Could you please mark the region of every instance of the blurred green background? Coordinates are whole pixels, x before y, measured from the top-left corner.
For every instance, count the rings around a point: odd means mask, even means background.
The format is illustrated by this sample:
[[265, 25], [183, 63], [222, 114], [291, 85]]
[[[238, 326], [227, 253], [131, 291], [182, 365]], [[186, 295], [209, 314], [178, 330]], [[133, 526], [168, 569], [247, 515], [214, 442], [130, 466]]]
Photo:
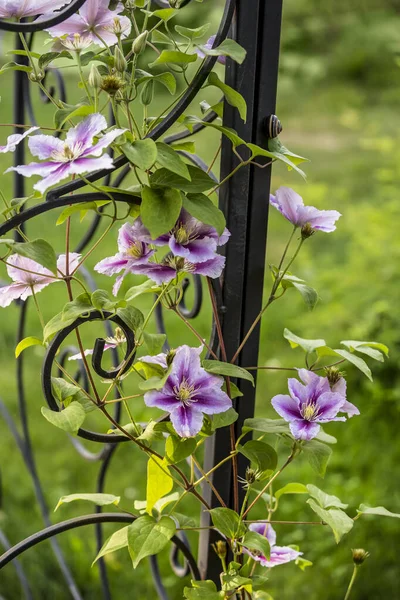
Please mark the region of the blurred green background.
[[[395, 0], [285, 0], [277, 112], [285, 128], [280, 140], [288, 147], [312, 160], [306, 167], [308, 183], [279, 166], [274, 167], [273, 190], [284, 184], [295, 188], [311, 206], [339, 210], [343, 215], [333, 235], [316, 234], [306, 245], [293, 271], [318, 290], [321, 300], [311, 314], [294, 293], [268, 309], [262, 330], [260, 365], [302, 366], [302, 353], [291, 350], [282, 335], [285, 326], [302, 337], [323, 338], [333, 347], [342, 339], [378, 340], [390, 346], [390, 359], [385, 364], [373, 363], [374, 383], [368, 382], [356, 369], [347, 368], [348, 398], [360, 408], [362, 414], [345, 423], [330, 424], [328, 431], [339, 438], [325, 480], [320, 480], [302, 459], [290, 466], [281, 481], [312, 483], [350, 504], [351, 515], [362, 501], [400, 513], [399, 374], [400, 319], [398, 315], [400, 247], [399, 97], [400, 93], [400, 2]], [[372, 555], [361, 571], [352, 596], [355, 600], [400, 598], [398, 547], [400, 540], [398, 520], [367, 516], [358, 521], [350, 534], [337, 546], [330, 532], [318, 527], [277, 527], [278, 544], [297, 543], [314, 566], [302, 572], [293, 564], [271, 570], [269, 590], [275, 600], [293, 600], [301, 596], [314, 600], [343, 599], [352, 568], [350, 548], [363, 547]], [[35, 457], [50, 511], [63, 494], [95, 491], [98, 464], [81, 460], [65, 435], [46, 422], [39, 412], [44, 403], [39, 383], [43, 350], [32, 348], [25, 353], [26, 400]], [[2, 485], [0, 527], [14, 544], [43, 526], [30, 479], [6, 424], [1, 420], [0, 468]], [[98, 570], [89, 568], [95, 553], [94, 532], [88, 528], [63, 534], [59, 540], [85, 600], [100, 599]], [[134, 499], [144, 499], [144, 461], [139, 451], [126, 444], [117, 450], [104, 490], [121, 496], [121, 506], [131, 510]], [[43, 543], [20, 558], [34, 589], [35, 600], [66, 600], [70, 597], [48, 543]], [[132, 571], [127, 551], [108, 556], [110, 579], [115, 598], [143, 599], [155, 596], [147, 563]], [[11, 413], [18, 417], [14, 353], [18, 309], [14, 306], [2, 310], [0, 331], [1, 395]], [[269, 401], [274, 394], [286, 392], [286, 375], [261, 373], [258, 382], [258, 414], [273, 416]], [[278, 262], [291, 228], [277, 212], [271, 210], [267, 263]], [[64, 246], [64, 227], [55, 227], [56, 215], [52, 213], [28, 223], [29, 236], [45, 236], [60, 253]], [[282, 498], [279, 519], [312, 520], [314, 516], [302, 496]], [[183, 11], [183, 18], [199, 24], [211, 19], [216, 25], [222, 1], [209, 1]], [[66, 301], [65, 291], [60, 283], [41, 292], [39, 300], [47, 321]], [[14, 570], [11, 564], [0, 573], [0, 595], [7, 600], [23, 598]], [[1, 75], [1, 123], [12, 122], [12, 74]], [[197, 343], [172, 317], [165, 315], [171, 344]], [[182, 598], [182, 585], [168, 569], [168, 556], [162, 556], [161, 565], [170, 598]], [[76, 504], [63, 507], [52, 517], [54, 522], [92, 511], [90, 506]], [[204, 159], [209, 160], [219, 140], [200, 135], [197, 147]], [[210, 313], [207, 302], [194, 324], [203, 336], [209, 335]], [[98, 260], [115, 252], [115, 235], [110, 235], [95, 259], [88, 259], [89, 269]], [[33, 90], [37, 114], [41, 124], [51, 124], [52, 109], [42, 104]], [[40, 334], [36, 315], [30, 305], [26, 335]], [[89, 214], [81, 224], [73, 220], [73, 237], [76, 242], [90, 223]], [[1, 190], [11, 200], [12, 175], [2, 177]], [[83, 330], [88, 346], [100, 330], [94, 325]], [[65, 69], [67, 88], [76, 94], [72, 70]], [[13, 48], [11, 37], [2, 38], [1, 54]], [[11, 155], [0, 155], [0, 171], [11, 165]], [[110, 290], [112, 280], [97, 276], [98, 286]], [[133, 407], [139, 419], [148, 417], [139, 404]], [[195, 514], [198, 506], [189, 500], [185, 508]], [[1, 127], [0, 143], [11, 131]], [[99, 420], [94, 426], [104, 431], [105, 424]], [[137, 305], [145, 309], [149, 304], [141, 300]], [[162, 106], [168, 99], [162, 96], [157, 100]], [[266, 293], [271, 284], [267, 273]], [[126, 281], [125, 290], [135, 281]]]

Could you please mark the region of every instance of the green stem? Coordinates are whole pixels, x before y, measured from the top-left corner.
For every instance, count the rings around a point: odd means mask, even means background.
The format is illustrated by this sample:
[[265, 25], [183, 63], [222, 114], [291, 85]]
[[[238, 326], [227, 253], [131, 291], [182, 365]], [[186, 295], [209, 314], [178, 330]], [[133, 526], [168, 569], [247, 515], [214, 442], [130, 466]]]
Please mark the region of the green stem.
[[231, 173], [226, 176], [222, 181], [210, 191], [207, 195], [210, 196], [218, 189], [223, 185], [232, 177], [243, 167], [248, 165], [252, 161], [248, 160], [247, 161], [243, 161], [236, 166], [231, 172]]
[[31, 288], [32, 292], [32, 296], [36, 307], [41, 325], [44, 331], [45, 325], [42, 313], [40, 309], [40, 307], [37, 300], [36, 294], [34, 290], [34, 286], [32, 284]]
[[358, 565], [354, 565], [354, 567], [352, 575], [344, 600], [348, 600], [350, 597], [351, 592], [357, 575], [358, 569]]
[[[76, 52], [76, 56], [78, 69], [81, 81], [87, 95], [89, 101], [93, 106], [93, 102], [89, 89], [85, 80], [82, 68], [80, 57], [80, 52]], [[96, 96], [97, 98], [97, 94], [96, 92]]]

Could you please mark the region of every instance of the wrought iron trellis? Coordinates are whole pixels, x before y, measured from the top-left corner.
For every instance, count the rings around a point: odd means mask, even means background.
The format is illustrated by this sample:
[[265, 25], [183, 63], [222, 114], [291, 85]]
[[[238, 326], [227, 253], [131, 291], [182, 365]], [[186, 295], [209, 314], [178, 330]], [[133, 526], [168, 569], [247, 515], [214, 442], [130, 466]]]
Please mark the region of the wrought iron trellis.
[[[239, 170], [220, 190], [220, 206], [225, 213], [232, 236], [226, 248], [226, 265], [223, 280], [213, 285], [226, 349], [220, 349], [213, 323], [210, 345], [215, 352], [232, 357], [243, 336], [261, 309], [268, 216], [268, 197], [270, 185], [271, 166], [261, 169], [250, 166]], [[224, 125], [235, 129], [242, 138], [259, 145], [266, 145], [268, 138], [267, 118], [275, 112], [282, 5], [282, 0], [226, 0], [214, 46], [219, 45], [228, 35], [235, 38], [247, 51], [247, 58], [242, 66], [227, 60], [226, 81], [243, 95], [248, 105], [248, 118], [245, 124], [227, 103], [224, 109]], [[12, 560], [25, 598], [33, 598], [31, 586], [17, 557], [43, 540], [49, 540], [71, 597], [75, 600], [83, 600], [57, 540], [57, 535], [65, 531], [94, 524], [98, 548], [102, 545], [102, 524], [110, 522], [130, 523], [133, 517], [122, 513], [104, 513], [99, 506], [96, 513], [51, 525], [48, 509], [36, 466], [26, 409], [24, 373], [24, 355], [17, 358], [17, 380], [19, 415], [23, 434], [0, 399], [0, 412], [14, 438], [30, 475], [45, 526], [43, 530], [12, 547], [4, 534], [0, 530], [0, 544], [7, 550], [0, 558], [0, 569]], [[190, 549], [187, 539], [182, 534], [172, 537], [171, 567], [180, 578], [190, 572], [194, 579], [207, 577], [218, 581], [220, 561], [211, 549], [210, 529], [201, 532], [197, 562]], [[48, 192], [44, 202], [20, 212], [0, 226], [0, 236], [55, 208], [107, 197], [100, 193], [76, 193], [85, 183], [78, 179]], [[91, 453], [78, 438], [71, 438], [72, 443], [83, 459], [100, 462], [97, 484], [97, 492], [103, 491], [109, 465], [120, 443], [128, 439], [118, 435], [111, 436], [81, 429], [77, 436], [102, 444], [98, 453]], [[189, 88], [167, 116], [149, 134], [154, 141], [164, 136], [197, 95], [218, 58], [209, 55], [194, 78]], [[79, 9], [86, 0], [73, 0], [66, 7], [47, 20], [20, 23], [0, 22], [0, 30], [16, 32], [16, 48], [21, 49], [19, 31], [30, 35], [28, 42], [32, 46], [33, 34], [63, 21]], [[14, 118], [16, 124], [36, 123], [30, 95], [30, 87], [25, 72], [15, 71], [15, 100]], [[48, 348], [42, 371], [43, 394], [51, 410], [60, 410], [51, 392], [51, 371], [55, 353], [68, 334], [89, 319], [80, 319], [58, 334]], [[209, 469], [229, 453], [230, 445], [229, 433], [224, 428], [206, 441], [205, 468]], [[244, 395], [234, 401], [239, 418], [235, 426], [239, 432], [245, 418], [254, 415], [255, 391], [248, 382], [240, 381], [238, 385]], [[98, 171], [86, 177], [93, 182], [103, 178], [114, 187], [120, 186], [130, 169], [124, 156], [115, 159], [113, 171]], [[219, 469], [218, 489], [227, 506], [233, 506], [232, 472], [227, 463]], [[258, 326], [238, 358], [238, 365], [256, 364], [259, 350], [259, 330]], [[198, 316], [202, 306], [202, 289], [200, 277], [193, 276], [194, 300], [190, 309], [182, 299], [181, 310], [188, 319]], [[227, 140], [222, 144], [221, 165], [221, 178], [230, 173], [238, 162]], [[101, 216], [96, 214], [75, 251], [80, 252], [88, 245], [99, 227]], [[98, 561], [103, 599], [111, 600], [112, 595], [104, 559]], [[167, 595], [160, 576], [156, 557], [150, 557], [150, 563], [158, 596], [164, 600]], [[113, 372], [104, 372], [101, 365], [103, 346], [101, 340], [97, 340], [93, 365], [95, 372], [102, 376], [112, 377]], [[25, 337], [27, 306], [27, 301], [21, 303], [17, 342]], [[56, 77], [60, 99], [66, 102], [66, 90], [60, 73], [52, 69]], [[24, 197], [24, 178], [15, 174], [15, 197]], [[101, 313], [91, 313], [90, 320], [103, 320], [107, 336], [111, 334], [111, 323]], [[127, 357], [134, 342], [133, 333], [120, 321], [127, 337]], [[24, 147], [21, 142], [15, 154], [16, 165], [24, 163]], [[180, 133], [163, 137], [167, 144], [193, 134]], [[164, 331], [162, 308], [159, 304], [156, 315], [159, 330]], [[202, 168], [207, 168], [198, 157], [185, 153], [186, 158]], [[208, 486], [203, 492], [208, 502], [213, 505], [216, 499]], [[65, 347], [59, 359], [62, 365], [73, 348]], [[82, 272], [90, 288], [96, 287], [89, 272]], [[127, 202], [126, 196], [116, 192], [112, 195], [116, 202]], [[87, 376], [83, 367], [78, 375], [85, 386]], [[16, 62], [26, 65], [27, 58], [17, 54]], [[168, 0], [153, 0], [158, 6], [169, 6]], [[216, 113], [209, 113], [205, 119], [210, 122], [216, 119]], [[113, 418], [119, 421], [120, 411], [118, 402]], [[245, 461], [239, 463], [239, 475], [244, 473]], [[202, 512], [202, 522], [207, 525], [208, 513]], [[115, 367], [119, 362], [117, 352], [113, 350]], [[194, 133], [201, 131], [204, 125], [195, 125]], [[185, 290], [193, 283], [187, 279]], [[183, 0], [181, 7], [192, 1]]]

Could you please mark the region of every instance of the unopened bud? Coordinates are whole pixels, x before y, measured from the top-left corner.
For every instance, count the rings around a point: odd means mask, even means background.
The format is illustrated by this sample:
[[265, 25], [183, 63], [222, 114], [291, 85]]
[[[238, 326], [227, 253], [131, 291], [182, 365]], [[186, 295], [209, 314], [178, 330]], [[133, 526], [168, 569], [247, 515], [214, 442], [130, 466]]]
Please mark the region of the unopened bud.
[[355, 565], [360, 565], [371, 555], [366, 550], [362, 549], [352, 549], [352, 551], [353, 561]]
[[221, 540], [217, 540], [213, 545], [213, 548], [219, 558], [224, 559], [226, 558], [227, 552], [227, 543]]
[[118, 46], [115, 47], [114, 56], [114, 65], [116, 70], [121, 73], [125, 72], [125, 71], [127, 67], [127, 62], [123, 54], [119, 48]]
[[251, 485], [252, 484], [256, 481], [258, 476], [257, 471], [251, 468], [252, 467], [247, 467], [245, 477], [247, 483]]
[[175, 350], [171, 350], [167, 353], [166, 358], [166, 362], [168, 367], [171, 365], [176, 353], [176, 351]]
[[303, 240], [310, 238], [315, 232], [315, 230], [311, 227], [310, 223], [306, 223], [301, 229], [301, 235]]
[[150, 105], [153, 99], [154, 95], [154, 82], [151, 80], [144, 84], [141, 94], [140, 98], [141, 102], [144, 106], [146, 106]]
[[147, 41], [149, 32], [147, 30], [143, 32], [133, 41], [132, 46], [132, 52], [137, 55], [139, 55], [145, 48]]
[[331, 388], [342, 378], [344, 377], [345, 373], [340, 371], [340, 370], [335, 367], [328, 367], [324, 369], [325, 373], [326, 376], [329, 382]]
[[97, 89], [101, 88], [102, 82], [102, 77], [97, 67], [93, 64], [92, 64], [88, 78], [88, 82], [91, 87]]
[[29, 79], [33, 82], [39, 82], [43, 80], [45, 76], [45, 74], [42, 70], [38, 70], [36, 73], [32, 71], [29, 75]]
[[169, 0], [169, 4], [171, 8], [179, 9], [180, 1], [182, 0]]

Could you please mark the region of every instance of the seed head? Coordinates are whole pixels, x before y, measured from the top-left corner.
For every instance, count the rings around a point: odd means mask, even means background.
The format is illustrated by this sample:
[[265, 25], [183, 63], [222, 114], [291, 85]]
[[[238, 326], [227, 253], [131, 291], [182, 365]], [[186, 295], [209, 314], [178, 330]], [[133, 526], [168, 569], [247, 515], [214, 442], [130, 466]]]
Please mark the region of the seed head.
[[353, 561], [355, 565], [360, 565], [371, 555], [366, 550], [358, 548], [359, 549], [352, 549], [352, 551]]
[[117, 75], [107, 75], [102, 78], [101, 87], [102, 91], [103, 90], [111, 96], [114, 96], [119, 90], [125, 86], [125, 83], [123, 79]]

